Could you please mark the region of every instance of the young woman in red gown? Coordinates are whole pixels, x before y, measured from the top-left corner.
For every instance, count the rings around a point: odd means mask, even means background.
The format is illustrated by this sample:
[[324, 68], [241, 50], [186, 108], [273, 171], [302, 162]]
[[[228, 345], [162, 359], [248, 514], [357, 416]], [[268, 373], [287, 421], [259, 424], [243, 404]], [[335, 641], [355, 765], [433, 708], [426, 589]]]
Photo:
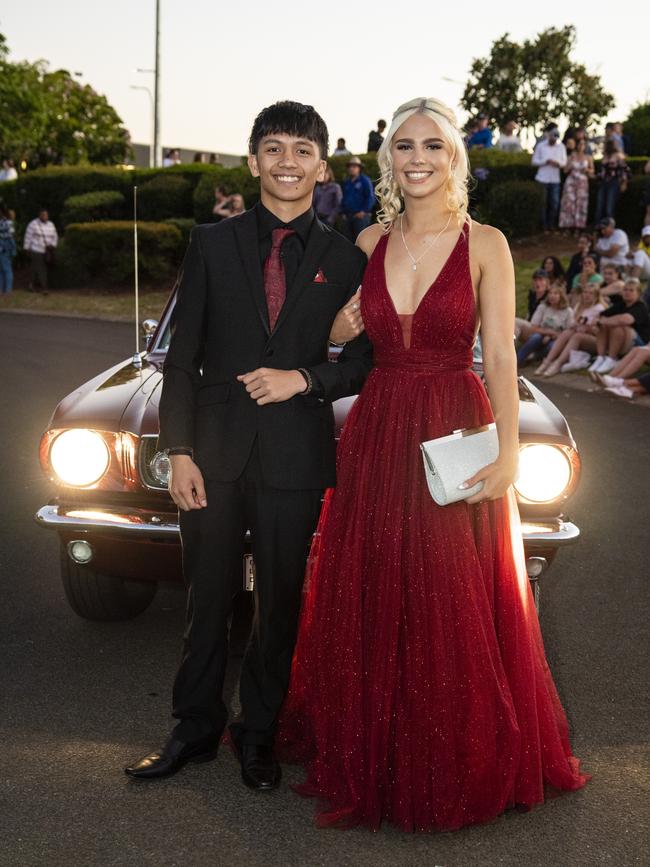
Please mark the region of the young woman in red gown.
[[[517, 507], [512, 488], [518, 465], [518, 396], [512, 326], [515, 311], [513, 265], [507, 242], [497, 229], [471, 221], [467, 214], [468, 158], [452, 111], [435, 99], [415, 100], [399, 108], [379, 153], [381, 222], [365, 230], [358, 242], [370, 257], [361, 292], [362, 321], [374, 346], [375, 365], [348, 418], [339, 444], [337, 488], [328, 491], [310, 561], [290, 687], [276, 739], [280, 754], [304, 762], [308, 778], [298, 791], [319, 797], [318, 824], [379, 826], [384, 819], [406, 830], [452, 829], [491, 819], [513, 805], [529, 809], [553, 791], [581, 788], [588, 778], [570, 751], [567, 722], [545, 658], [540, 628], [526, 573]], [[441, 507], [432, 500], [425, 481], [419, 442], [496, 420], [500, 457], [467, 482], [484, 481], [482, 491], [468, 499]], [[479, 324], [490, 400], [472, 365], [472, 349]]]

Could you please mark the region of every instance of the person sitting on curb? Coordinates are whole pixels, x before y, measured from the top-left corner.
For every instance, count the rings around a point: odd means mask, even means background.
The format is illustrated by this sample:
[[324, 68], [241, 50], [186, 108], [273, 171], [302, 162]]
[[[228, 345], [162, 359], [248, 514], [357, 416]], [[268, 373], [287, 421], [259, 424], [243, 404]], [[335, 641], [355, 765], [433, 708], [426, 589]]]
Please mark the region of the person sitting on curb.
[[597, 342], [597, 358], [588, 370], [594, 381], [598, 381], [596, 375], [610, 373], [616, 367], [619, 356], [624, 355], [634, 346], [643, 346], [650, 341], [650, 314], [645, 304], [640, 298], [641, 286], [638, 278], [628, 278], [623, 288], [622, 301], [614, 303], [606, 310], [601, 313], [596, 323], [598, 329]]
[[567, 297], [563, 287], [557, 284], [551, 284], [546, 299], [537, 308], [531, 320], [531, 335], [517, 351], [517, 361], [518, 367], [522, 367], [530, 355], [538, 351], [547, 352], [561, 332], [572, 325], [574, 321], [574, 311], [569, 305]]
[[628, 399], [634, 399], [637, 395], [650, 394], [650, 372], [635, 378], [626, 378], [621, 380], [619, 384], [605, 387], [605, 391], [620, 397]]
[[550, 284], [549, 274], [542, 268], [538, 268], [533, 274], [532, 279], [532, 286], [528, 293], [528, 315], [527, 319], [520, 317], [515, 317], [515, 327], [514, 331], [516, 339], [525, 341], [530, 337], [533, 332], [531, 326], [531, 320], [537, 308], [546, 298]]
[[569, 294], [569, 300], [572, 305], [576, 304], [582, 292], [587, 285], [595, 285], [600, 286], [603, 282], [603, 277], [598, 271], [598, 258], [594, 253], [584, 256], [582, 270], [574, 277]]
[[589, 283], [583, 290], [577, 304], [574, 308], [575, 322], [559, 334], [548, 354], [535, 373], [547, 377], [553, 376], [560, 372], [564, 373], [587, 368], [591, 361], [591, 357], [597, 348], [596, 338], [597, 329], [594, 323], [606, 308], [601, 298], [600, 286]]
[[650, 364], [650, 341], [644, 346], [633, 346], [630, 350], [617, 364], [612, 370], [610, 374], [604, 374], [596, 373], [595, 377], [598, 382], [605, 387], [615, 387], [623, 385], [629, 380], [644, 366]]

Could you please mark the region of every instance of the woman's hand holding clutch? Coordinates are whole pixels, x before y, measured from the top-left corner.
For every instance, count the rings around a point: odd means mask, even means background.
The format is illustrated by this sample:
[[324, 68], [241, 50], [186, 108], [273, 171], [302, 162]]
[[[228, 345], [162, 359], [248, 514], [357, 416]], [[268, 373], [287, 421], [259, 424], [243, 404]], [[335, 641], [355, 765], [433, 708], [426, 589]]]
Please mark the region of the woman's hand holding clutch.
[[480, 481], [484, 482], [483, 488], [473, 496], [465, 500], [468, 504], [477, 503], [484, 500], [494, 500], [503, 497], [509, 488], [518, 477], [518, 454], [513, 459], [499, 458], [494, 462], [485, 466], [464, 483], [465, 487], [471, 487]]

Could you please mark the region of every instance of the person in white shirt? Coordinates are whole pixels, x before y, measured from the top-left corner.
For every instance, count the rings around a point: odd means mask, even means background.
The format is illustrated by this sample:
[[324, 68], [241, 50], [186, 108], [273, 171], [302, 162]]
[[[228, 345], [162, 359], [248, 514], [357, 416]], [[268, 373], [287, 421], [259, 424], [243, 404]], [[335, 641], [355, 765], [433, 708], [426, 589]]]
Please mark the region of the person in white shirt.
[[522, 147], [521, 142], [516, 132], [517, 124], [512, 120], [507, 122], [504, 126], [500, 128], [500, 136], [495, 146], [497, 150], [508, 152], [522, 152]]
[[4, 159], [2, 163], [2, 168], [0, 171], [0, 182], [5, 181], [9, 181], [17, 179], [17, 171], [12, 160]]
[[44, 292], [48, 290], [48, 273], [49, 267], [52, 263], [54, 250], [58, 243], [58, 235], [55, 226], [49, 219], [49, 215], [47, 209], [41, 209], [37, 218], [30, 222], [27, 227], [24, 238], [24, 249], [29, 252], [31, 263], [31, 280], [30, 289], [35, 290], [37, 283]]
[[612, 218], [603, 218], [598, 224], [599, 239], [596, 244], [595, 249], [600, 256], [600, 262], [601, 268], [608, 264], [623, 266], [627, 265], [627, 256], [629, 249], [629, 240], [625, 231], [621, 229], [617, 229], [615, 220]]
[[563, 143], [559, 141], [559, 130], [556, 124], [549, 124], [545, 129], [545, 137], [539, 141], [534, 150], [532, 158], [532, 165], [539, 167], [534, 180], [544, 185], [545, 191], [545, 200], [543, 212], [543, 226], [546, 233], [557, 227], [557, 223], [560, 200], [560, 169], [567, 163], [567, 156], [566, 149]]
[[642, 281], [650, 281], [650, 225], [644, 225], [641, 231], [641, 240], [636, 251], [629, 251], [627, 255], [626, 272], [630, 277], [637, 277]]

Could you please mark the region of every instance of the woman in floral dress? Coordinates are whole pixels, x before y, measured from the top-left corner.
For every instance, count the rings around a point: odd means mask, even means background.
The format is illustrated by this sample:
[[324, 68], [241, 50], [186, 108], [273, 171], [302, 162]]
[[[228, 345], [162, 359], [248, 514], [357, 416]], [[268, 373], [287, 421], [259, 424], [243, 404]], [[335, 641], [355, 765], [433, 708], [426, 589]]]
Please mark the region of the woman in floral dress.
[[564, 168], [567, 175], [562, 194], [559, 218], [559, 227], [565, 229], [570, 229], [575, 232], [586, 226], [589, 196], [589, 183], [588, 178], [594, 176], [594, 169], [593, 158], [585, 153], [585, 139], [579, 139], [576, 144], [576, 148], [569, 157]]

